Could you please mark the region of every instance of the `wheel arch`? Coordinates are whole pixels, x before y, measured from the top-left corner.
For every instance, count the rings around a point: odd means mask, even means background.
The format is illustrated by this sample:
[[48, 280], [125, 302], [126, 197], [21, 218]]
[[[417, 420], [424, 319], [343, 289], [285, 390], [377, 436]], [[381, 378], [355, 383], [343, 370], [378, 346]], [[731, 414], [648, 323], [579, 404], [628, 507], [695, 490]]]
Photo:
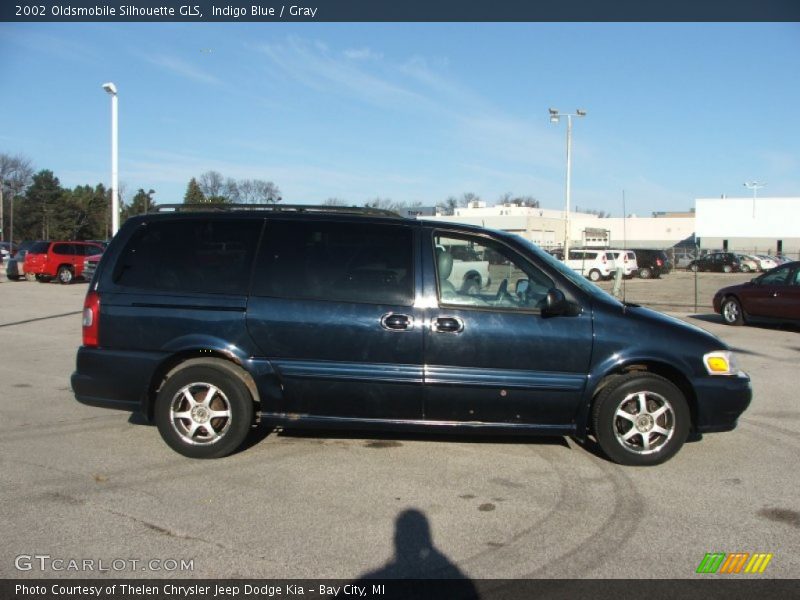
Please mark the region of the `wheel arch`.
[[155, 401], [158, 392], [167, 380], [176, 373], [191, 366], [212, 366], [226, 371], [237, 377], [244, 383], [251, 395], [254, 404], [255, 414], [258, 414], [258, 410], [261, 404], [261, 399], [257, 386], [253, 377], [240, 361], [234, 356], [216, 350], [202, 349], [188, 349], [176, 353], [163, 360], [153, 373], [147, 388], [142, 409], [148, 421], [152, 422], [154, 418]]
[[591, 432], [591, 415], [598, 396], [603, 389], [616, 378], [636, 372], [650, 373], [661, 376], [677, 387], [683, 395], [689, 407], [690, 415], [690, 432], [696, 432], [697, 415], [697, 397], [688, 377], [679, 369], [668, 363], [650, 359], [634, 360], [615, 366], [597, 378], [598, 384], [587, 389], [585, 406], [576, 420], [576, 430], [579, 439], [584, 439], [587, 434]]

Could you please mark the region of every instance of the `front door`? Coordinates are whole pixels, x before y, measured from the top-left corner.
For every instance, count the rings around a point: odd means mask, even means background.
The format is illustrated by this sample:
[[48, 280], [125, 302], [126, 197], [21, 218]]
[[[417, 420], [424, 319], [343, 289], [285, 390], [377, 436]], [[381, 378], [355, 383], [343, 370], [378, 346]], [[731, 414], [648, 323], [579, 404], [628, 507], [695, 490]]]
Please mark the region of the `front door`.
[[[423, 260], [434, 269], [435, 276], [430, 283], [436, 299], [427, 311], [425, 353], [425, 416], [427, 420], [537, 425], [545, 427], [571, 427], [578, 410], [590, 362], [592, 346], [591, 312], [587, 309], [574, 316], [545, 317], [541, 312], [548, 291], [557, 286], [548, 275], [504, 243], [487, 236], [462, 234], [440, 230], [427, 230], [427, 239], [423, 238]], [[485, 261], [490, 278], [479, 290], [452, 285], [465, 266], [453, 258], [453, 249], [466, 245]]]
[[373, 222], [274, 220], [267, 223], [255, 271], [247, 312], [247, 327], [263, 358], [267, 359], [279, 374], [282, 391], [280, 406], [263, 407], [265, 412], [322, 417], [389, 419], [420, 419], [422, 414], [422, 340], [421, 315], [414, 306], [417, 273], [415, 245], [417, 227], [407, 224], [377, 224]]
[[777, 318], [800, 319], [800, 288], [795, 273], [800, 273], [800, 270], [795, 270], [794, 265], [785, 265], [774, 269], [759, 278], [757, 284], [747, 288], [745, 298], [745, 311], [752, 316]]

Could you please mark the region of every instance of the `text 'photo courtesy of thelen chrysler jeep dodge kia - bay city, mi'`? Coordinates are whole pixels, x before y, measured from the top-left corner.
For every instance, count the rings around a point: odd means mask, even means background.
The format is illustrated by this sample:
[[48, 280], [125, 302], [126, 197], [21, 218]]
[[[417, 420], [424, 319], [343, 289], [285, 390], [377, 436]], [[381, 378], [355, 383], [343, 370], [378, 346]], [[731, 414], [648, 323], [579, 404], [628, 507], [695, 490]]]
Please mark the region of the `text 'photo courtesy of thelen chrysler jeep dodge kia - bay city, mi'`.
[[[87, 292], [83, 314], [83, 337], [71, 383], [77, 399], [85, 404], [136, 411], [155, 423], [166, 444], [185, 456], [199, 458], [222, 457], [236, 451], [257, 422], [294, 427], [544, 434], [594, 440], [611, 460], [628, 465], [654, 465], [671, 458], [691, 435], [732, 430], [751, 399], [750, 378], [738, 368], [730, 348], [708, 332], [652, 310], [621, 302], [522, 237], [473, 226], [407, 219], [385, 211], [339, 207], [283, 206], [244, 210], [236, 206], [213, 212], [187, 211], [175, 205], [127, 220], [104, 253]], [[453, 275], [466, 256], [481, 276]]]

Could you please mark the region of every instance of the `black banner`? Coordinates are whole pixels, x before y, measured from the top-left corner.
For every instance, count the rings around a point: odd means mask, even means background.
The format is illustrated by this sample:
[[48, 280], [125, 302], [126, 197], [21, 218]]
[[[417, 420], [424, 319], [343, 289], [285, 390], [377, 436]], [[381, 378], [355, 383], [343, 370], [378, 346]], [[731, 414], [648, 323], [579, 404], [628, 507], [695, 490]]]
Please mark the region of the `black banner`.
[[596, 600], [619, 600], [700, 599], [751, 600], [755, 598], [772, 598], [786, 600], [800, 598], [800, 581], [745, 578], [736, 575], [711, 579], [703, 577], [681, 580], [590, 580], [481, 580], [461, 579], [439, 580], [240, 580], [112, 580], [108, 579], [80, 580], [0, 580], [0, 599], [5, 600], [158, 600], [162, 599], [201, 600], [245, 599], [250, 600], [288, 599], [365, 600], [425, 600], [430, 599], [465, 600], [469, 599], [496, 600], [528, 599], [561, 600], [588, 598]]
[[0, 21], [35, 22], [57, 21], [62, 22], [100, 21], [111, 22], [253, 22], [552, 22], [557, 21], [594, 22], [640, 22], [675, 21], [698, 22], [738, 21], [800, 21], [800, 3], [796, 0], [592, 0], [572, 0], [568, 2], [555, 2], [551, 0], [302, 0], [286, 3], [282, 0], [154, 0], [56, 0], [0, 2]]

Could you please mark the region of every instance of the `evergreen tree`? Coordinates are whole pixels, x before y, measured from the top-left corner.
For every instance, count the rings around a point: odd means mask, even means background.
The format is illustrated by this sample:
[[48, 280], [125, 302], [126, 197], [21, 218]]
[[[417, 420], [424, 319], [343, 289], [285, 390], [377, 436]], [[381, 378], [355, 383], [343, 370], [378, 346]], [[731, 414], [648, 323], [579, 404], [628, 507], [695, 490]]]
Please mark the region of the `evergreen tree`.
[[184, 203], [188, 204], [203, 203], [207, 201], [207, 200], [196, 179], [193, 177], [189, 182], [184, 199]]

